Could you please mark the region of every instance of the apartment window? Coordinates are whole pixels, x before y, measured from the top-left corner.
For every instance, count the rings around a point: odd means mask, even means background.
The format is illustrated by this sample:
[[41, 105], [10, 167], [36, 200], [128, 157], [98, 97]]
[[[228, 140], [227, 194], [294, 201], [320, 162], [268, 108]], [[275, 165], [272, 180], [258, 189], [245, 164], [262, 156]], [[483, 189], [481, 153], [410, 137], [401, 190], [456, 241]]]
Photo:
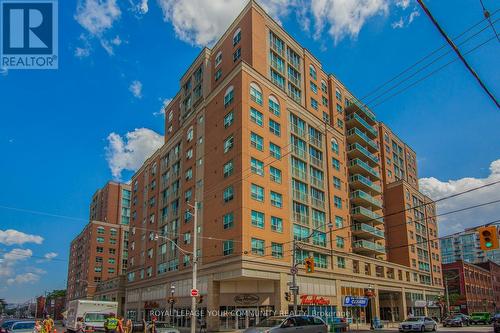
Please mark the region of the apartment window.
[[252, 132], [251, 133], [251, 146], [255, 148], [260, 151], [263, 151], [263, 138], [257, 134]]
[[185, 233], [183, 238], [184, 244], [190, 244], [191, 242], [191, 234], [192, 233], [189, 232]]
[[100, 226], [98, 227], [97, 228], [97, 234], [104, 234], [105, 232], [105, 228]]
[[234, 170], [234, 164], [232, 160], [223, 165], [223, 172], [224, 178], [228, 177], [232, 175]]
[[96, 247], [96, 252], [99, 253], [103, 253], [104, 252], [104, 248], [102, 247]]
[[337, 208], [341, 209], [342, 207], [342, 199], [340, 197], [336, 196], [334, 196], [334, 206]]
[[317, 75], [315, 67], [311, 64], [309, 67], [310, 76], [315, 80], [317, 80]]
[[272, 95], [270, 96], [269, 97], [269, 111], [273, 114], [277, 116], [280, 116], [280, 106], [278, 101], [276, 97]]
[[342, 228], [344, 223], [344, 219], [343, 218], [339, 216], [335, 216], [335, 224], [336, 228]]
[[104, 243], [104, 237], [97, 237], [97, 242], [100, 243]]
[[186, 159], [188, 160], [192, 158], [193, 156], [193, 150], [191, 147], [186, 153]]
[[190, 190], [185, 191], [185, 202], [190, 202], [192, 198], [192, 189], [188, 189]]
[[321, 80], [321, 88], [322, 92], [327, 93], [327, 85], [325, 81], [323, 80]]
[[328, 99], [324, 96], [322, 96], [322, 105], [326, 107], [328, 107]]
[[280, 136], [281, 131], [280, 128], [280, 124], [271, 119], [269, 121], [269, 129], [271, 133], [277, 135], [275, 136]]
[[232, 103], [234, 99], [234, 88], [235, 87], [232, 86], [228, 87], [225, 93], [224, 98], [224, 107], [226, 107]]
[[271, 230], [277, 232], [282, 232], [283, 230], [283, 220], [280, 218], [272, 216], [271, 219]]
[[94, 272], [98, 272], [96, 273], [102, 272], [102, 267], [95, 267], [94, 270]]
[[339, 248], [343, 249], [345, 246], [345, 241], [344, 237], [338, 236], [336, 236], [336, 247]]
[[263, 103], [262, 92], [260, 88], [256, 83], [252, 82], [250, 85], [250, 96], [251, 100], [260, 105]]
[[234, 120], [234, 116], [233, 111], [230, 111], [229, 113], [225, 115], [224, 120], [224, 127], [227, 128], [232, 125], [232, 124]]
[[233, 46], [237, 45], [240, 42], [241, 38], [241, 30], [239, 27], [234, 34], [233, 37]]
[[215, 61], [215, 67], [217, 67], [222, 61], [222, 53], [223, 52], [219, 51], [216, 56]]
[[341, 187], [341, 180], [339, 178], [334, 176], [333, 179], [334, 188], [337, 189], [339, 189], [340, 191]]
[[270, 195], [271, 201], [271, 205], [280, 208], [282, 208], [282, 194], [275, 192], [271, 191]]
[[336, 104], [336, 108], [338, 113], [342, 113], [343, 111], [343, 109], [341, 105], [340, 104]]
[[252, 254], [260, 255], [264, 255], [264, 240], [253, 238], [251, 240], [251, 248]]
[[223, 216], [223, 228], [225, 229], [229, 229], [233, 227], [234, 223], [234, 214], [235, 213], [231, 212], [226, 214]]
[[187, 133], [187, 134], [186, 138], [188, 142], [192, 141], [192, 140], [194, 136], [194, 132], [193, 127], [190, 127]]
[[270, 177], [272, 181], [277, 183], [281, 183], [282, 179], [282, 175], [281, 170], [280, 170], [276, 168], [271, 166], [270, 169]]
[[340, 268], [345, 268], [346, 266], [346, 261], [344, 257], [342, 257], [338, 256], [337, 259], [337, 267]]
[[220, 67], [215, 73], [215, 81], [217, 81], [221, 78], [222, 74], [222, 70]]
[[252, 157], [251, 160], [251, 172], [258, 175], [263, 176], [264, 174], [264, 164], [263, 162]]
[[342, 95], [339, 89], [337, 88], [335, 88], [335, 91], [337, 100], [341, 101], [342, 99]]
[[233, 240], [227, 240], [223, 242], [223, 254], [224, 256], [232, 254], [233, 252], [234, 247]]
[[271, 156], [278, 160], [281, 159], [281, 147], [271, 142], [270, 143], [270, 152]]
[[331, 148], [332, 152], [338, 155], [339, 153], [339, 146], [338, 141], [334, 138], [332, 138], [331, 143]]
[[254, 108], [250, 108], [250, 120], [260, 126], [264, 125], [263, 124], [263, 114], [255, 109]]
[[224, 202], [228, 202], [232, 200], [234, 197], [234, 190], [232, 185], [224, 189], [223, 196]]
[[253, 210], [251, 212], [251, 222], [253, 226], [263, 229], [264, 228], [265, 220], [264, 213]]
[[233, 54], [233, 62], [235, 62], [241, 58], [241, 48], [238, 48]]
[[338, 128], [343, 129], [344, 125], [343, 121], [341, 119], [337, 119], [337, 127], [340, 127]]
[[95, 260], [96, 263], [102, 263], [103, 262], [103, 258], [101, 257], [96, 257]]
[[332, 166], [335, 170], [339, 171], [340, 169], [340, 164], [339, 160], [335, 159], [337, 158], [332, 158]]
[[251, 184], [251, 198], [258, 201], [263, 202], [264, 200], [264, 188], [255, 184]]
[[314, 82], [310, 81], [310, 85], [311, 91], [316, 94], [317, 94], [318, 90], [318, 88], [316, 84]]
[[318, 231], [314, 230], [316, 231], [313, 231], [312, 240], [313, 238], [313, 244], [318, 246], [322, 246], [325, 247], [326, 245], [326, 235], [324, 232]]
[[294, 223], [293, 228], [294, 239], [300, 241], [307, 241], [307, 240], [309, 236], [309, 228], [295, 224]]
[[224, 153], [226, 153], [233, 148], [234, 144], [234, 139], [233, 135], [230, 135], [229, 137], [224, 140]]
[[283, 245], [281, 244], [272, 242], [271, 249], [272, 247], [272, 256], [275, 258], [283, 258]]
[[318, 110], [318, 104], [317, 100], [311, 97], [310, 100], [310, 104], [313, 109]]

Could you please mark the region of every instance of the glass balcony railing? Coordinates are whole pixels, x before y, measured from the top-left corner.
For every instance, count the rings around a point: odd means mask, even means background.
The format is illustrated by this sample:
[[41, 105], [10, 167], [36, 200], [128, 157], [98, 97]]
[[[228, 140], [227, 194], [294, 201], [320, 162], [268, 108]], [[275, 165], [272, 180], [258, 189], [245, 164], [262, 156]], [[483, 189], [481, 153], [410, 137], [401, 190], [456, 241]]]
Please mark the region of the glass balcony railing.
[[359, 143], [349, 144], [347, 151], [348, 149], [348, 153], [350, 153], [353, 155], [359, 156], [360, 154], [370, 160], [368, 161], [377, 165], [379, 161], [378, 157], [372, 154], [364, 147], [360, 144]]
[[306, 151], [302, 148], [296, 145], [292, 145], [292, 153], [301, 158], [304, 159], [306, 158]]
[[303, 214], [295, 212], [293, 214], [293, 218], [294, 222], [296, 222], [300, 224], [305, 225], [309, 224], [309, 219], [308, 215]]
[[310, 160], [311, 164], [319, 168], [323, 168], [323, 160], [316, 158], [318, 157], [310, 156]]
[[322, 148], [322, 144], [321, 140], [320, 140], [317, 138], [310, 135], [309, 136], [309, 143], [319, 148]]
[[283, 45], [280, 44], [275, 42], [271, 42], [271, 49], [277, 53], [278, 55], [283, 56], [284, 54], [284, 49]]
[[346, 111], [353, 110], [359, 111], [363, 113], [372, 124], [376, 123], [376, 119], [375, 114], [366, 107], [366, 105], [363, 105], [360, 101], [353, 97], [354, 98], [350, 98], [349, 105], [346, 109]]
[[300, 127], [295, 124], [292, 123], [291, 126], [291, 132], [296, 135], [302, 138], [304, 138], [306, 137], [306, 133], [305, 128]]
[[381, 239], [385, 238], [384, 233], [383, 231], [372, 226], [364, 223], [357, 223], [352, 226], [352, 231], [355, 233], [362, 232], [367, 233]]
[[355, 158], [350, 161], [349, 164], [350, 167], [355, 167], [368, 172], [371, 175], [377, 178], [378, 179], [380, 179], [380, 175], [378, 171], [371, 167], [365, 162], [359, 159], [360, 158]]
[[375, 137], [377, 136], [378, 131], [372, 126], [364, 119], [362, 117], [355, 113], [349, 115], [345, 118], [348, 123], [354, 121], [356, 122], [365, 128], [368, 132], [369, 133]]
[[370, 139], [364, 132], [359, 129], [355, 127], [350, 129], [347, 132], [348, 138], [356, 136], [362, 139], [366, 143], [373, 149], [377, 151], [379, 150], [377, 143], [373, 140]]
[[314, 207], [318, 208], [323, 210], [325, 206], [325, 201], [317, 198], [311, 197], [311, 202]]
[[323, 179], [318, 178], [311, 175], [310, 180], [310, 184], [315, 187], [319, 188], [323, 188], [324, 184], [324, 183]]
[[354, 241], [352, 245], [354, 249], [358, 249], [372, 251], [382, 253], [386, 253], [386, 250], [384, 246], [370, 241], [364, 240], [356, 240], [358, 241]]
[[292, 176], [294, 177], [302, 180], [307, 181], [307, 172], [296, 167], [292, 167]]
[[351, 214], [353, 219], [361, 222], [366, 221], [368, 221], [376, 223], [383, 223], [383, 217], [380, 215], [364, 207], [360, 206], [355, 206], [355, 207], [351, 209]]
[[349, 179], [350, 183], [359, 183], [372, 190], [376, 192], [381, 193], [381, 187], [372, 182], [371, 180], [364, 176], [360, 174], [354, 174], [356, 175], [352, 175]]
[[372, 196], [365, 192], [361, 190], [356, 190], [351, 192], [350, 196], [351, 200], [360, 199], [361, 199], [367, 202], [376, 207], [381, 208], [382, 208], [382, 203], [380, 200], [376, 199]]
[[303, 202], [307, 202], [308, 198], [308, 194], [304, 192], [296, 190], [293, 190], [293, 199], [295, 199]]

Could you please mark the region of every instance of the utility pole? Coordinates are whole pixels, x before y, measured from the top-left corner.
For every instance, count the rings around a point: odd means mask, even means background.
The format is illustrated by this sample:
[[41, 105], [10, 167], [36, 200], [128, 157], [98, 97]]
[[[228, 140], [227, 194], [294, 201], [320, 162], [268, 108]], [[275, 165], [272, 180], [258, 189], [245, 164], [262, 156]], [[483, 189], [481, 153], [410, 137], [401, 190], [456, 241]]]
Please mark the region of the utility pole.
[[445, 279], [445, 290], [446, 306], [447, 306], [446, 311], [446, 315], [448, 315], [450, 307], [449, 297], [448, 284], [448, 280], [445, 276], [444, 281]]
[[296, 241], [294, 238], [292, 245], [292, 266], [291, 270], [292, 276], [292, 287], [290, 288], [292, 292], [293, 298], [293, 307], [294, 315], [297, 315], [298, 309], [298, 304], [297, 306], [298, 298], [297, 296], [298, 292], [298, 288], [296, 280], [297, 271], [296, 258]]
[[[194, 211], [193, 216], [194, 221], [193, 224], [194, 237], [193, 240], [193, 252], [192, 256], [193, 260], [192, 267], [192, 290], [197, 289], [197, 263], [198, 259], [197, 254], [197, 235], [198, 231], [197, 220], [197, 203], [195, 200], [193, 208]], [[191, 313], [191, 333], [196, 333], [196, 326], [197, 316], [196, 314], [197, 300], [195, 296], [192, 296]]]

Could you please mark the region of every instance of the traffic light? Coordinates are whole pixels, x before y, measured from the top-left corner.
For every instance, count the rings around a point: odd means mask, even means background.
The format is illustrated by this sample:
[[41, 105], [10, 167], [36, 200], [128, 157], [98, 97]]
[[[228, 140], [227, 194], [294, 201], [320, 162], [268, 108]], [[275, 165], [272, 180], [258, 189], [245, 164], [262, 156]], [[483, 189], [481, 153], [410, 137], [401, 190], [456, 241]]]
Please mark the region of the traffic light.
[[499, 237], [497, 227], [493, 225], [482, 227], [478, 229], [480, 245], [480, 248], [485, 251], [497, 249], [499, 248]]
[[291, 297], [289, 292], [285, 292], [284, 295], [285, 293], [285, 300], [289, 302], [291, 301]]
[[307, 258], [306, 258], [304, 262], [305, 262], [306, 273], [314, 273], [314, 269], [315, 267], [314, 263], [314, 259], [313, 257], [309, 257]]

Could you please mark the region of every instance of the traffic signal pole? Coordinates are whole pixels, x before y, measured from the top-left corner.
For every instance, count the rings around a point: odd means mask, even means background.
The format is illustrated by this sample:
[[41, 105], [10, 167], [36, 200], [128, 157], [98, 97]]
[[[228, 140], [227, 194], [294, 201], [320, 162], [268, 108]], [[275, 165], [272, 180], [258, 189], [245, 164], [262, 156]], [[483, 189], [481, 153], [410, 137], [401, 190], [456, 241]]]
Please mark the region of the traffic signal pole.
[[292, 248], [293, 246], [292, 253], [292, 266], [291, 270], [292, 276], [292, 288], [290, 288], [292, 292], [293, 298], [293, 307], [294, 315], [296, 315], [298, 311], [298, 292], [298, 288], [296, 280], [297, 271], [296, 260], [296, 242], [294, 238]]
[[[192, 256], [193, 260], [192, 265], [192, 289], [195, 290], [197, 289], [197, 265], [198, 261], [197, 252], [197, 235], [198, 231], [197, 222], [197, 202], [195, 201], [192, 207], [194, 212], [193, 215], [193, 231], [194, 235], [193, 242], [193, 252]], [[196, 333], [196, 325], [197, 317], [196, 313], [197, 303], [196, 297], [192, 296], [191, 313], [191, 333]]]

